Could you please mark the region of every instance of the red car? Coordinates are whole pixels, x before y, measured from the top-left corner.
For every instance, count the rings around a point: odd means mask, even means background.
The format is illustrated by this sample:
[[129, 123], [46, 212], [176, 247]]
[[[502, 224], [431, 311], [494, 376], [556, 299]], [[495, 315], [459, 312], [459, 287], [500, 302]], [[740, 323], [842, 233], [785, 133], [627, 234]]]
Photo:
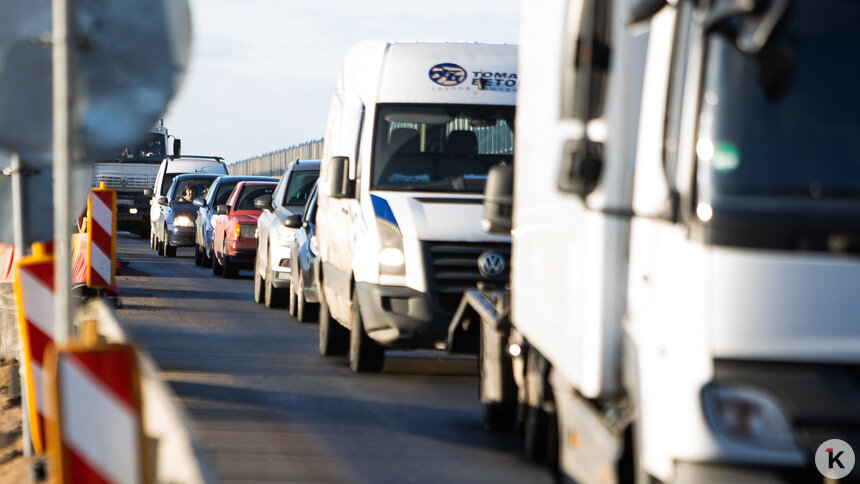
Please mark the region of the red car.
[[256, 199], [267, 195], [271, 196], [277, 185], [276, 181], [242, 181], [237, 184], [229, 196], [225, 205], [216, 206], [217, 215], [213, 216], [213, 261], [212, 268], [213, 274], [235, 279], [239, 270], [251, 270], [255, 261], [257, 246], [257, 219], [262, 210], [255, 208], [254, 203]]

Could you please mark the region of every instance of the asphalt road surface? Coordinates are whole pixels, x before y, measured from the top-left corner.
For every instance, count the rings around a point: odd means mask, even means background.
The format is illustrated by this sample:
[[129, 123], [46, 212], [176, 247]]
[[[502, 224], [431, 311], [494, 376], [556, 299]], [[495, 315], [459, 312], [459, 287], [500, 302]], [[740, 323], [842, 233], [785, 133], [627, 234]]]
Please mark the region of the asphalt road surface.
[[117, 250], [125, 274], [118, 277], [122, 307], [118, 312], [126, 331], [150, 354], [191, 419], [190, 425], [222, 482], [310, 483], [551, 483], [549, 471], [522, 458], [518, 436], [511, 433], [490, 433], [483, 430], [475, 359], [449, 357], [441, 352], [389, 352], [381, 374], [352, 374], [345, 357], [327, 358], [318, 355], [318, 325], [299, 323], [284, 310], [268, 309], [252, 301], [253, 275], [245, 270], [234, 280], [213, 276], [210, 270], [195, 266], [191, 249], [180, 249], [176, 258], [158, 257], [145, 241], [121, 232]]

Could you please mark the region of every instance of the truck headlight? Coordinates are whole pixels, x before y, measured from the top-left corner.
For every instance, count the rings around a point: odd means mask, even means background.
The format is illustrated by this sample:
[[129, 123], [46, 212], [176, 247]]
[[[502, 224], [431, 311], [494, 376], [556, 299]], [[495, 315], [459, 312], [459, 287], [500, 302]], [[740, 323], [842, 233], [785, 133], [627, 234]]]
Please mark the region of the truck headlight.
[[379, 269], [381, 274], [392, 275], [405, 275], [405, 258], [403, 250], [402, 236], [398, 227], [390, 222], [378, 218], [377, 222], [380, 244], [380, 250], [378, 254]]
[[786, 414], [774, 398], [766, 392], [751, 387], [719, 384], [706, 385], [702, 392], [705, 415], [711, 426], [728, 438], [749, 445], [776, 450], [793, 450], [797, 448], [790, 423]]
[[185, 216], [178, 216], [174, 218], [173, 225], [177, 227], [194, 227], [194, 222], [189, 217]]

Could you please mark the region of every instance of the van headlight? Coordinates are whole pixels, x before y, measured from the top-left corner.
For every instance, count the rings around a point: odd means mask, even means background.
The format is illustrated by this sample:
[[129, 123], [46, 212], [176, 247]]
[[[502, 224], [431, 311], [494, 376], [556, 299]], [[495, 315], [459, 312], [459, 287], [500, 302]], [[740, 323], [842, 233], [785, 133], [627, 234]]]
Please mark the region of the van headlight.
[[380, 249], [378, 255], [378, 259], [380, 274], [391, 275], [405, 275], [405, 259], [402, 241], [402, 236], [397, 226], [387, 221], [377, 218], [377, 222], [380, 244]]
[[711, 426], [729, 439], [748, 445], [775, 450], [793, 450], [797, 449], [790, 422], [784, 411], [775, 399], [768, 393], [751, 387], [711, 383], [702, 390], [705, 415]]

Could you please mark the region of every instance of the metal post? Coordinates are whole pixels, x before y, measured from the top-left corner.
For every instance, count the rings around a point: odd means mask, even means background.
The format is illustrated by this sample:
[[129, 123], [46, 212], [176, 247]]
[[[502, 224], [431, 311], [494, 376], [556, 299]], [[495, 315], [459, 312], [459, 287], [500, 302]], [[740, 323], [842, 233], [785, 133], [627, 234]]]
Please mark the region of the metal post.
[[68, 342], [71, 334], [72, 311], [71, 304], [71, 258], [70, 245], [71, 207], [70, 182], [73, 152], [72, 147], [74, 128], [70, 76], [71, 70], [70, 41], [73, 37], [72, 31], [71, 0], [52, 0], [52, 23], [53, 39], [52, 43], [53, 91], [53, 135], [54, 199], [55, 313], [54, 340], [58, 343]]

